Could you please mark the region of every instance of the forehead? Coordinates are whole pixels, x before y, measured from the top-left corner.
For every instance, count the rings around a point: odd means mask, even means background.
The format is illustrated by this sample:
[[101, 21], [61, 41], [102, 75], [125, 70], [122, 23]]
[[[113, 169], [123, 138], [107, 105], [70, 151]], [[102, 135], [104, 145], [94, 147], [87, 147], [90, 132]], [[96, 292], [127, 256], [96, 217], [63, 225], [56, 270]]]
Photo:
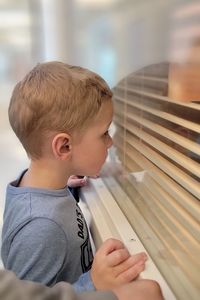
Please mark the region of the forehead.
[[111, 123], [113, 116], [113, 104], [111, 100], [109, 100], [104, 102], [103, 102], [100, 109], [98, 113], [94, 119], [92, 123], [93, 123], [93, 126], [107, 126]]

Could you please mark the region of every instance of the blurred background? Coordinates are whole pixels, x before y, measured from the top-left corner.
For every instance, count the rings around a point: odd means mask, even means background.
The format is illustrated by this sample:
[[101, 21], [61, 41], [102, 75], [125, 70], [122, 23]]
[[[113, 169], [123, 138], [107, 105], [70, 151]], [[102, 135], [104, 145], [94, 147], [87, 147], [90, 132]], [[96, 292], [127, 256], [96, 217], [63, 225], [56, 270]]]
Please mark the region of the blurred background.
[[[0, 126], [0, 169], [0, 228], [2, 224], [5, 191], [7, 183], [16, 177], [20, 171], [27, 167], [27, 160], [25, 152], [10, 128], [8, 123], [7, 110], [13, 87], [36, 63], [47, 61], [56, 60], [88, 68], [98, 73], [107, 81], [111, 88], [115, 87], [119, 81], [138, 70], [147, 66], [163, 62], [170, 62], [172, 67], [169, 74], [172, 83], [169, 90], [169, 96], [179, 101], [182, 99], [187, 102], [192, 100], [197, 101], [196, 106], [191, 106], [192, 110], [196, 109], [200, 99], [200, 2], [191, 0], [97, 0], [0, 0]], [[192, 68], [180, 69], [190, 80], [190, 84], [195, 94], [193, 98], [179, 94], [177, 87], [179, 83], [178, 78], [182, 87], [187, 85], [181, 76], [176, 77], [180, 70], [177, 66], [188, 66], [190, 62], [195, 68], [195, 73]], [[199, 118], [196, 113], [196, 123]], [[193, 140], [197, 141], [197, 135]]]
[[149, 1], [137, 0], [0, 0], [0, 89], [1, 93], [0, 102], [0, 132], [1, 136], [0, 143], [1, 151], [0, 164], [1, 168], [0, 179], [0, 205], [1, 211], [0, 220], [2, 224], [2, 210], [6, 184], [18, 174], [21, 169], [27, 165], [26, 156], [21, 146], [8, 125], [7, 109], [11, 93], [14, 86], [33, 66], [39, 62], [57, 60], [89, 68], [100, 74], [112, 87], [121, 79], [129, 73], [147, 64], [167, 59], [171, 27], [170, 12], [179, 1], [165, 1], [153, 0]]

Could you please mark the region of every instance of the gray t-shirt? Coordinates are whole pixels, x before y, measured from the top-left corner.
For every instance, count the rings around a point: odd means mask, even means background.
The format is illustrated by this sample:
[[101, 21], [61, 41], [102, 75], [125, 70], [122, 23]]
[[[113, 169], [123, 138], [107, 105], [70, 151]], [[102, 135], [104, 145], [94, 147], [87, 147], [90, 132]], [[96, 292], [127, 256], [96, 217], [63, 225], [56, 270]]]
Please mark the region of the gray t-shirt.
[[11, 270], [21, 279], [25, 279], [42, 283], [46, 285], [51, 286], [60, 281], [66, 281], [72, 283], [76, 282], [75, 287], [77, 291], [90, 289], [94, 288], [90, 279], [89, 272], [85, 274], [78, 280], [80, 275], [90, 270], [92, 264], [93, 256], [86, 223], [82, 213], [78, 205], [67, 188], [59, 190], [51, 190], [22, 187], [18, 187], [22, 174], [20, 178], [8, 185], [6, 199], [4, 215], [4, 221], [2, 233], [2, 245], [1, 254], [4, 265], [6, 269]]

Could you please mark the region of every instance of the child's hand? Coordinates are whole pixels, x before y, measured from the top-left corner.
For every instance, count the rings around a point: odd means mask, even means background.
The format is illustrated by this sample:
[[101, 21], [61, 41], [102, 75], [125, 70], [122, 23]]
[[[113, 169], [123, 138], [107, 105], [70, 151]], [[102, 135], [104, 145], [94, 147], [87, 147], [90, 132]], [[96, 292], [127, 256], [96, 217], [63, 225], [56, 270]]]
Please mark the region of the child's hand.
[[[71, 188], [81, 187], [86, 185], [88, 181], [86, 176], [82, 177], [84, 176], [72, 175], [71, 175], [68, 180], [67, 185], [68, 186]], [[90, 177], [90, 178], [94, 178], [94, 179], [99, 177], [98, 173], [97, 175], [91, 176]]]
[[91, 277], [94, 285], [96, 289], [111, 289], [122, 284], [130, 282], [138, 276], [140, 272], [144, 270], [147, 257], [146, 253], [139, 253], [135, 255], [130, 255], [128, 251], [120, 241], [115, 239], [109, 239], [104, 243], [96, 253], [93, 263], [91, 271]]
[[67, 184], [70, 188], [81, 187], [86, 185], [87, 183], [87, 177], [84, 177], [80, 178], [80, 177], [76, 175], [73, 175], [69, 177]]

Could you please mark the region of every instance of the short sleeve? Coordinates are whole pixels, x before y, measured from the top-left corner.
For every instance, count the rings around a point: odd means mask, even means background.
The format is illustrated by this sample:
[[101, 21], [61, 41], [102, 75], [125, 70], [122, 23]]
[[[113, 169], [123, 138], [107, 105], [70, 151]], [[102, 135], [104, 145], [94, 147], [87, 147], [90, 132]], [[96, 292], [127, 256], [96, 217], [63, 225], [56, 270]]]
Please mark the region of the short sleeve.
[[39, 282], [49, 286], [54, 284], [66, 258], [67, 252], [67, 244], [65, 235], [61, 227], [53, 221], [47, 218], [37, 218], [32, 220], [17, 232], [11, 244], [6, 265], [6, 268], [15, 272], [18, 278]]

